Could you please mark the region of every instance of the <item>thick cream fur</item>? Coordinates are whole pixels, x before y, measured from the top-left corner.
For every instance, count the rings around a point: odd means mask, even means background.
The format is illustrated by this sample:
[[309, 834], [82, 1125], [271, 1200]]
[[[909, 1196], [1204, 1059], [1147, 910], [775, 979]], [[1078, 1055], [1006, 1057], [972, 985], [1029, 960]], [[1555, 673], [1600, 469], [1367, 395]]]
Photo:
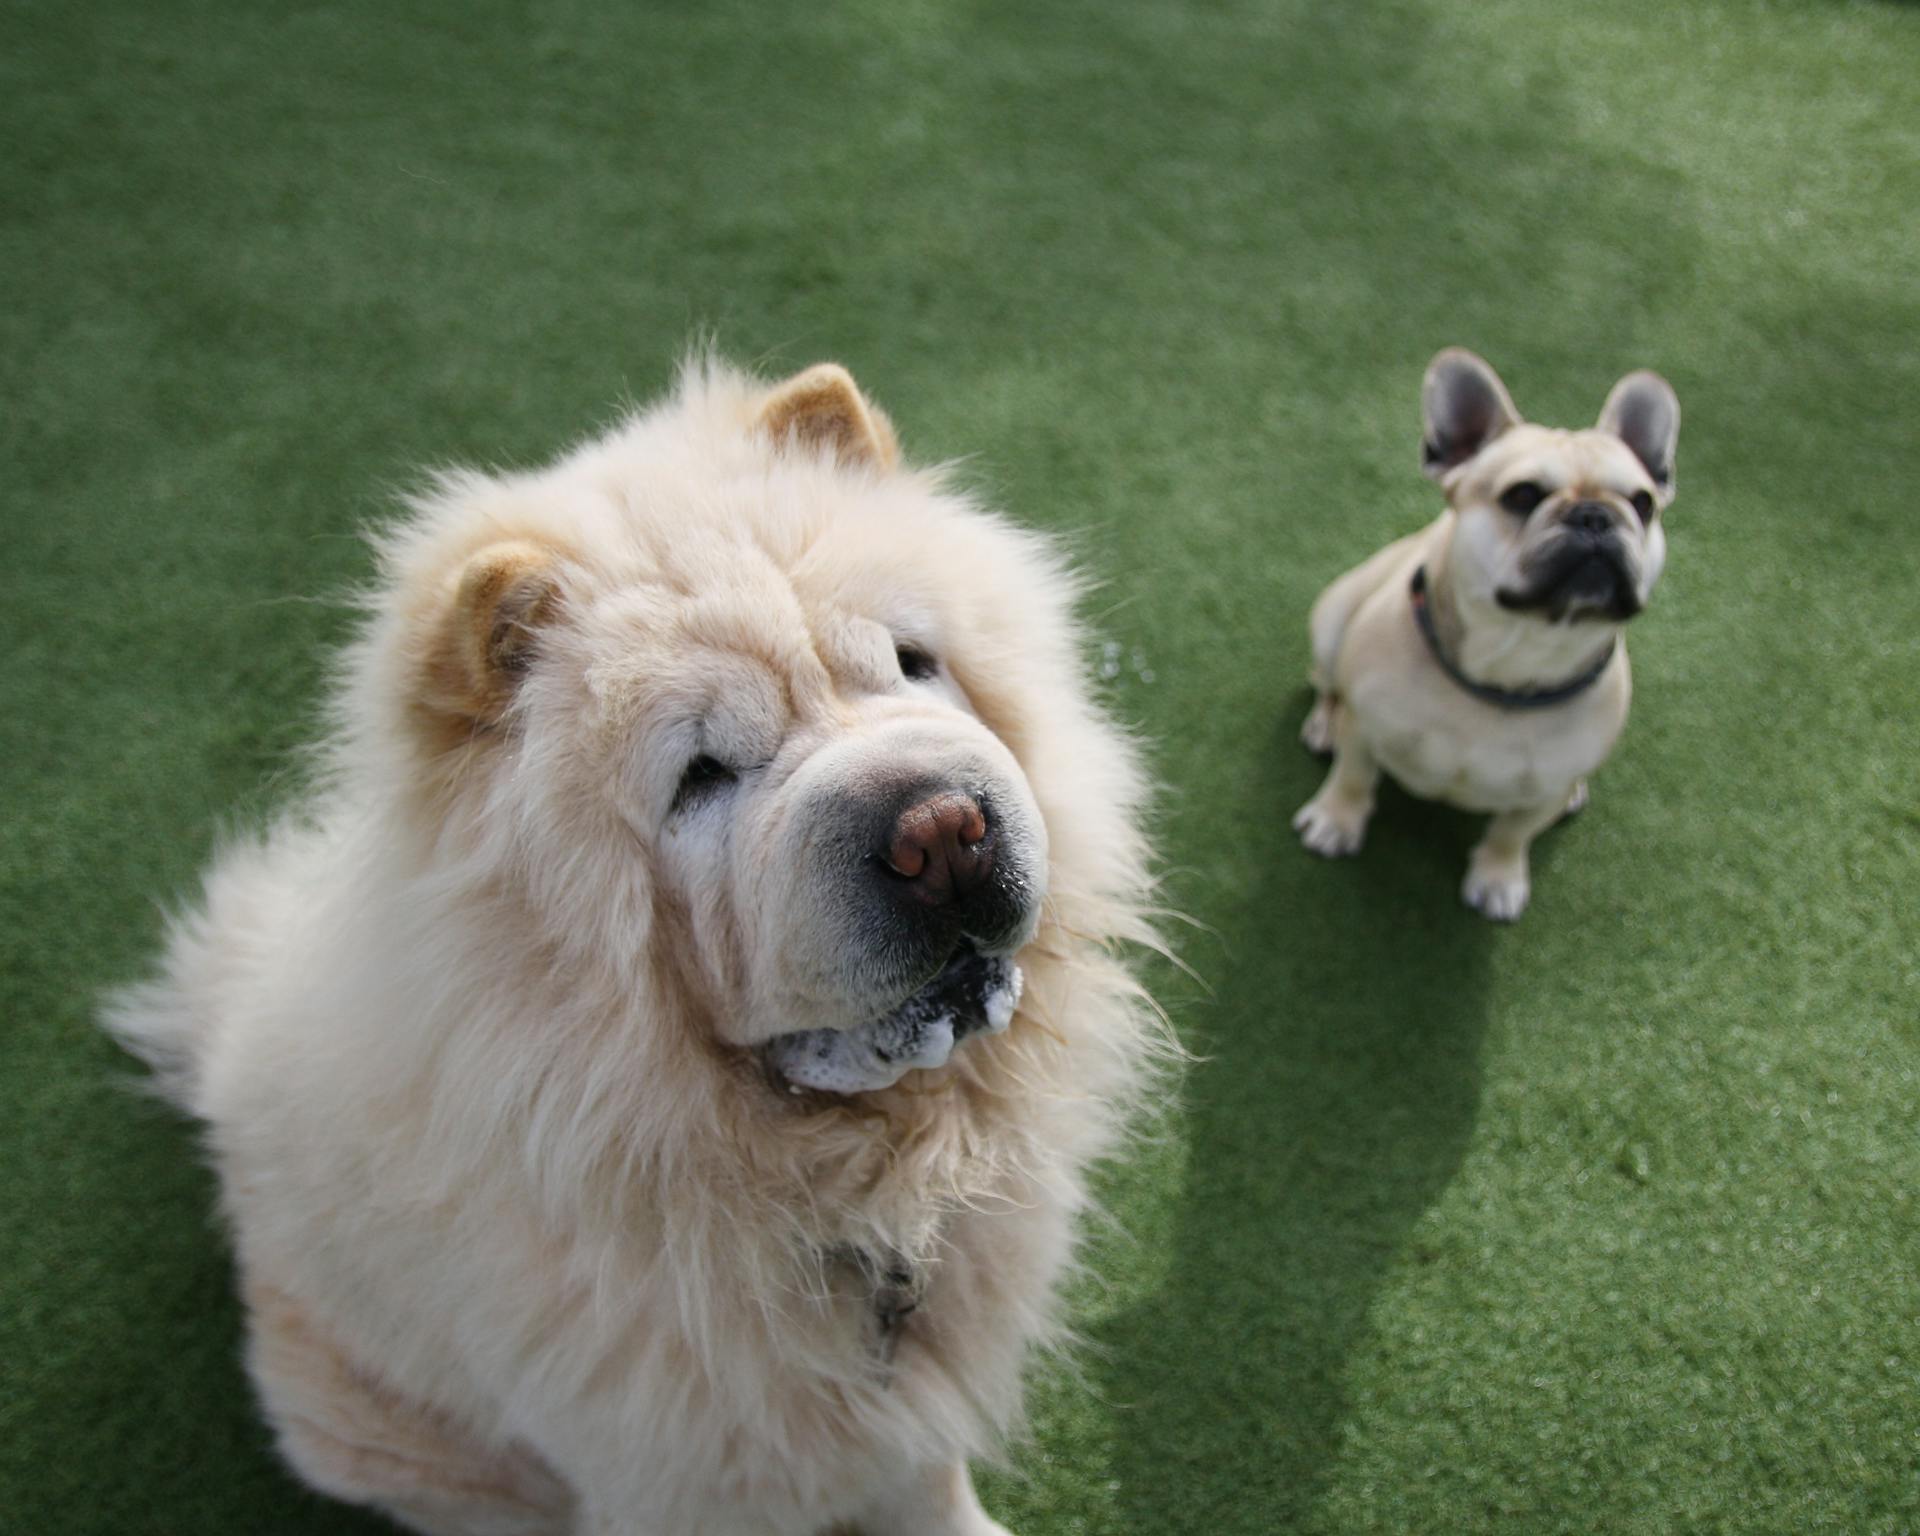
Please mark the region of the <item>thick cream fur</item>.
[[[688, 366], [673, 397], [532, 474], [444, 476], [379, 543], [381, 579], [340, 669], [314, 793], [260, 839], [225, 848], [206, 876], [204, 901], [173, 924], [160, 977], [117, 998], [108, 1022], [206, 1128], [250, 1306], [251, 1365], [288, 1457], [311, 1482], [428, 1530], [813, 1535], [841, 1523], [872, 1531], [989, 1532], [959, 1464], [994, 1447], [1016, 1419], [1023, 1365], [1061, 1332], [1058, 1298], [1092, 1161], [1112, 1150], [1158, 1048], [1150, 1010], [1118, 950], [1150, 941], [1140, 766], [1087, 693], [1066, 568], [1048, 544], [980, 508], [940, 474], [845, 450], [845, 433], [770, 429], [767, 386], [705, 360]], [[1046, 895], [1014, 1025], [889, 1090], [839, 1102], [776, 1092], [748, 1048], [782, 1029], [850, 1018], [871, 999], [856, 956], [842, 963], [781, 866], [826, 763], [849, 775], [895, 751], [958, 755], [1010, 781], [1045, 855]], [[492, 602], [501, 550], [541, 579], [512, 652], [532, 659], [469, 708], [435, 680], [451, 633], [483, 669], [489, 652], [457, 605]], [[924, 1275], [927, 1293], [890, 1350], [875, 1347], [870, 1289], [846, 1253], [900, 1254]], [[684, 826], [666, 811], [688, 756], [704, 750], [751, 767], [737, 799]], [[890, 647], [905, 637], [943, 661], [939, 685], [903, 690]]]

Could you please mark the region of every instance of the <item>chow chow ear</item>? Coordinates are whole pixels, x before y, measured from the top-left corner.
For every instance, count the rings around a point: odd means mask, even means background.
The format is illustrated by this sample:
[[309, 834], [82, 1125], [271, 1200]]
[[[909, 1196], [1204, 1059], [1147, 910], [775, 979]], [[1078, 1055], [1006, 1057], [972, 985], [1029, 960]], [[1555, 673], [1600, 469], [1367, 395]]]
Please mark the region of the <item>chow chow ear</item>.
[[1437, 481], [1522, 420], [1503, 383], [1487, 362], [1464, 348], [1448, 348], [1436, 355], [1427, 369], [1422, 388], [1423, 437], [1422, 470]]
[[897, 443], [888, 417], [864, 397], [847, 370], [835, 363], [818, 363], [774, 387], [761, 406], [757, 423], [775, 442], [833, 449], [845, 462], [892, 469], [898, 458]]
[[1676, 394], [1664, 378], [1644, 369], [1624, 376], [1611, 390], [1597, 423], [1599, 429], [1618, 436], [1638, 457], [1664, 497], [1671, 497], [1674, 485], [1675, 456], [1680, 413]]
[[539, 543], [515, 539], [487, 545], [465, 561], [446, 594], [428, 635], [424, 683], [425, 702], [438, 712], [485, 724], [495, 722], [504, 713], [531, 659], [539, 628], [553, 617], [558, 605], [557, 552]]

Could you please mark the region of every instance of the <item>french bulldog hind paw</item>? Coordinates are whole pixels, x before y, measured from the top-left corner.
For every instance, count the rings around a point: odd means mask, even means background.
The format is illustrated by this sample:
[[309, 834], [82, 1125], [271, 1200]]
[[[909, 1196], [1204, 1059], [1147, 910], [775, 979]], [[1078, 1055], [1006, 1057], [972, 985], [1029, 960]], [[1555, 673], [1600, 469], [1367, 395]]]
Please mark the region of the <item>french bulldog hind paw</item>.
[[1349, 856], [1359, 853], [1364, 839], [1367, 819], [1367, 812], [1336, 811], [1316, 798], [1303, 806], [1295, 815], [1292, 823], [1304, 846], [1313, 852], [1327, 858]]
[[1309, 753], [1317, 757], [1331, 756], [1335, 748], [1334, 731], [1334, 711], [1332, 701], [1323, 696], [1317, 699], [1301, 727], [1300, 738]]
[[1530, 895], [1530, 883], [1526, 874], [1493, 873], [1470, 869], [1461, 888], [1462, 899], [1466, 905], [1494, 921], [1511, 922], [1519, 918], [1527, 907]]

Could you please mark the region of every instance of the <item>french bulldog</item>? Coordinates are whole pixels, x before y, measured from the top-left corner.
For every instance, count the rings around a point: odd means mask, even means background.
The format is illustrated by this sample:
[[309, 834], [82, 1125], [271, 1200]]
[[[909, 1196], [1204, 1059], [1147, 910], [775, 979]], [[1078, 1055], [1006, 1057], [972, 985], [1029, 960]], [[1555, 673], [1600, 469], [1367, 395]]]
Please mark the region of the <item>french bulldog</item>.
[[1307, 848], [1329, 857], [1355, 854], [1362, 844], [1382, 769], [1417, 796], [1492, 815], [1485, 835], [1472, 852], [1461, 892], [1466, 904], [1495, 920], [1516, 920], [1530, 900], [1529, 847], [1535, 835], [1586, 804], [1588, 776], [1606, 760], [1625, 723], [1632, 688], [1623, 627], [1644, 608], [1666, 560], [1662, 514], [1673, 498], [1679, 407], [1673, 389], [1657, 373], [1632, 372], [1615, 384], [1593, 429], [1561, 430], [1523, 422], [1500, 378], [1483, 359], [1451, 347], [1434, 357], [1423, 382], [1423, 469], [1445, 493], [1446, 509], [1429, 526], [1382, 549], [1324, 589], [1309, 619], [1315, 701], [1301, 732], [1308, 749], [1334, 756], [1330, 773], [1292, 822]]

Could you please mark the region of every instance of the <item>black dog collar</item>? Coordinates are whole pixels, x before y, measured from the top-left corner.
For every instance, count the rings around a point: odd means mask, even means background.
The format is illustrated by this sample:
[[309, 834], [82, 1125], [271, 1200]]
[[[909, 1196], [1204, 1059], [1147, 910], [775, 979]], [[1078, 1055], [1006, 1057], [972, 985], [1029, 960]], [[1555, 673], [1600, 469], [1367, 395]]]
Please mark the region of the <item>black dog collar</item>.
[[1613, 660], [1618, 641], [1609, 645], [1595, 663], [1567, 682], [1547, 688], [1520, 690], [1508, 690], [1476, 681], [1468, 677], [1444, 652], [1436, 632], [1427, 597], [1427, 575], [1423, 565], [1416, 569], [1410, 584], [1410, 600], [1415, 621], [1436, 662], [1457, 685], [1474, 696], [1497, 707], [1514, 710], [1542, 708], [1563, 702], [1579, 694], [1595, 683]]

